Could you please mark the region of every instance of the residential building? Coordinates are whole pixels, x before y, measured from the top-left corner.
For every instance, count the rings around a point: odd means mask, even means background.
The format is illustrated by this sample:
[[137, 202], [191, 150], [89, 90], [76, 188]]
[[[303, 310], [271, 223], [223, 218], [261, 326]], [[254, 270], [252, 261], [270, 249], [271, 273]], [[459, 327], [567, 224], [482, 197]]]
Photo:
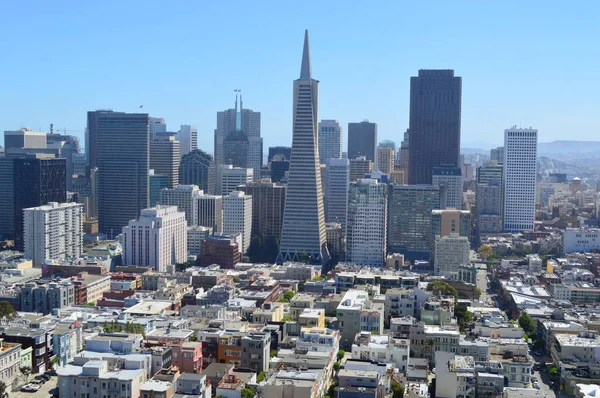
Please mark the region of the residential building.
[[294, 81], [293, 143], [287, 190], [278, 262], [295, 261], [301, 253], [305, 253], [314, 261], [327, 262], [329, 258], [326, 242], [323, 196], [320, 171], [319, 169], [317, 124], [318, 116], [318, 87], [319, 81], [312, 79], [309, 49], [308, 30], [305, 34], [300, 78]]
[[440, 202], [440, 191], [437, 187], [425, 185], [396, 185], [391, 189], [390, 196], [388, 230], [389, 230], [388, 243], [389, 251], [408, 255], [412, 261], [415, 257], [421, 259], [428, 259], [431, 245], [432, 211], [439, 208]]
[[24, 220], [23, 209], [45, 205], [50, 202], [67, 203], [66, 192], [66, 160], [55, 158], [50, 155], [41, 155], [37, 154], [13, 159], [13, 215], [14, 229], [13, 234], [15, 250], [24, 251]]
[[329, 159], [340, 159], [342, 156], [342, 128], [337, 120], [323, 120], [319, 121], [318, 138], [319, 159], [321, 164], [327, 164]]
[[383, 173], [388, 174], [392, 173], [394, 171], [395, 153], [394, 148], [387, 146], [381, 146], [381, 145], [377, 147], [377, 153], [376, 168]]
[[326, 236], [328, 248], [332, 257], [335, 256], [341, 257], [345, 252], [345, 244], [344, 231], [340, 223], [326, 223]]
[[551, 347], [550, 355], [555, 363], [573, 363], [578, 365], [582, 365], [586, 363], [597, 363], [600, 359], [600, 338], [596, 331], [588, 330], [580, 330], [577, 334], [563, 333], [553, 333], [554, 343]]
[[347, 253], [346, 260], [351, 263], [380, 267], [384, 267], [387, 247], [387, 185], [372, 179], [361, 179], [357, 182], [351, 183], [348, 196]]
[[179, 130], [175, 136], [176, 140], [180, 142], [180, 158], [193, 151], [197, 149], [197, 127], [194, 125], [181, 125]]
[[493, 180], [486, 184], [477, 184], [476, 193], [476, 229], [478, 234], [485, 233], [500, 233], [503, 227], [502, 220], [502, 206], [503, 202], [502, 191], [502, 186], [499, 180]]
[[140, 387], [147, 381], [147, 376], [144, 369], [128, 368], [115, 370], [109, 369], [108, 361], [94, 359], [86, 362], [81, 365], [67, 365], [63, 367], [59, 367], [57, 371], [58, 380], [57, 385], [60, 391], [61, 397], [78, 397], [90, 395], [91, 396], [109, 396], [122, 397], [127, 396], [140, 398]]
[[371, 173], [373, 170], [373, 161], [370, 160], [363, 156], [349, 159], [349, 178], [351, 183], [359, 179], [365, 178], [365, 175]]
[[223, 200], [221, 195], [211, 195], [203, 194], [196, 196], [197, 206], [196, 204], [197, 212], [197, 225], [212, 228], [215, 233], [223, 233]]
[[460, 236], [456, 233], [452, 233], [447, 236], [436, 236], [435, 248], [434, 275], [444, 276], [453, 280], [462, 280], [459, 275], [459, 267], [469, 264], [469, 252], [470, 246], [468, 238]]
[[257, 182], [256, 181], [237, 188], [252, 198], [252, 237], [259, 236], [266, 238], [275, 238], [279, 241], [281, 234], [285, 202], [286, 191], [287, 187], [284, 185], [272, 183], [270, 179], [263, 179]]
[[348, 205], [348, 193], [350, 178], [350, 163], [348, 159], [332, 159], [327, 159], [326, 178], [325, 220], [329, 223], [333, 222], [338, 223], [342, 226], [342, 230], [345, 235], [346, 228]]
[[377, 133], [377, 124], [366, 121], [358, 123], [348, 123], [348, 158], [353, 159], [357, 157], [364, 157], [372, 163], [376, 163]]
[[416, 316], [417, 310], [417, 300], [413, 289], [397, 288], [386, 288], [384, 306], [385, 314], [385, 323], [389, 324], [390, 320], [397, 317]]
[[270, 350], [271, 338], [270, 333], [256, 332], [246, 334], [241, 340], [242, 353], [241, 360], [241, 367], [250, 368], [254, 370], [258, 373], [269, 369]]
[[183, 212], [188, 226], [198, 226], [198, 202], [197, 197], [203, 194], [203, 191], [199, 189], [197, 185], [179, 185], [171, 189], [163, 189], [160, 194], [160, 204], [164, 206], [176, 206], [179, 212]]
[[227, 195], [233, 191], [237, 190], [239, 185], [242, 185], [254, 181], [253, 169], [248, 168], [234, 167], [231, 165], [221, 165], [217, 168], [216, 191], [216, 195]]
[[411, 77], [409, 127], [409, 174], [408, 183], [413, 185], [418, 184], [432, 184], [433, 168], [442, 166], [459, 167], [461, 118], [462, 78], [454, 75], [454, 70], [419, 70], [417, 77]]
[[434, 167], [432, 175], [432, 185], [439, 187], [441, 192], [445, 192], [445, 195], [441, 194], [440, 202], [440, 208], [444, 209], [449, 208], [458, 209], [462, 209], [463, 185], [463, 178], [461, 174], [461, 169], [456, 167]]
[[39, 284], [35, 282], [28, 282], [21, 288], [20, 295], [20, 307], [22, 312], [37, 312], [46, 314], [55, 308], [65, 308], [75, 304], [75, 291], [74, 286], [68, 278], [59, 282], [52, 282], [45, 284]]
[[155, 173], [167, 175], [169, 178], [169, 188], [175, 188], [179, 183], [180, 148], [180, 142], [176, 140], [173, 135], [163, 136], [157, 135], [150, 142], [150, 168], [155, 170]]
[[130, 221], [128, 226], [123, 227], [123, 264], [150, 267], [160, 272], [165, 272], [168, 266], [187, 261], [187, 227], [184, 213], [178, 211], [176, 206], [165, 206], [157, 205], [156, 207], [142, 210], [138, 219]]
[[563, 235], [563, 249], [564, 253], [587, 252], [591, 252], [600, 249], [600, 229], [566, 228]]
[[[31, 368], [31, 374], [43, 373], [50, 368], [50, 352], [52, 347], [52, 343], [48, 336], [47, 331], [42, 329], [32, 329], [20, 327], [9, 327], [4, 330], [2, 345], [8, 350], [13, 351], [15, 345], [20, 345], [22, 351], [31, 348], [31, 361], [27, 366]], [[4, 359], [18, 366], [15, 362], [16, 358], [6, 358]], [[18, 359], [19, 363], [21, 358]]]
[[230, 235], [242, 235], [241, 247], [242, 253], [246, 252], [250, 246], [252, 226], [252, 196], [248, 195], [241, 191], [234, 191], [223, 197], [223, 233]]
[[176, 382], [176, 392], [178, 395], [189, 396], [194, 396], [198, 398], [211, 398], [211, 384], [208, 380], [206, 374], [181, 373]]
[[33, 266], [40, 267], [46, 259], [57, 260], [68, 258], [79, 258], [83, 250], [82, 237], [83, 205], [75, 203], [61, 203], [51, 202], [46, 205], [24, 209], [24, 231], [25, 257], [33, 260]]
[[[5, 342], [0, 337], [0, 377], [6, 388], [7, 393], [13, 390], [14, 384], [21, 374], [20, 370], [21, 368], [21, 344]], [[27, 366], [31, 366], [30, 362]]]
[[528, 230], [533, 232], [535, 219], [537, 147], [537, 130], [531, 129], [522, 129], [515, 126], [510, 129], [505, 130], [505, 159], [503, 173], [504, 195], [503, 218], [504, 230], [513, 231]]
[[74, 360], [76, 354], [83, 349], [83, 325], [77, 321], [68, 324], [60, 324], [53, 329], [51, 333], [53, 352], [58, 359], [58, 366], [65, 366]]
[[225, 236], [213, 236], [201, 242], [201, 247], [200, 266], [204, 267], [215, 264], [220, 265], [222, 269], [233, 269], [236, 264], [241, 261], [241, 253], [237, 243], [234, 238]]
[[409, 364], [410, 340], [398, 339], [386, 334], [384, 335], [376, 335], [369, 332], [361, 331], [356, 337], [352, 346], [352, 359], [373, 361], [380, 363], [393, 363], [396, 368], [403, 372], [407, 371]]
[[196, 185], [203, 191], [207, 193], [212, 193], [215, 187], [214, 188], [215, 181], [211, 179], [213, 172], [211, 171], [214, 167], [213, 157], [200, 149], [192, 149], [189, 153], [182, 155], [179, 167], [179, 183], [183, 185]]
[[87, 128], [89, 140], [90, 167], [99, 169], [97, 179], [99, 231], [105, 234], [111, 239], [120, 233], [121, 229], [138, 216], [141, 210], [147, 208], [149, 203], [150, 135], [149, 118], [148, 114], [134, 114], [101, 110], [88, 112], [88, 124]]
[[375, 303], [369, 300], [368, 294], [366, 291], [351, 289], [346, 292], [336, 310], [336, 316], [339, 321], [339, 326], [341, 334], [341, 344], [345, 347], [350, 348], [356, 335], [361, 331], [365, 331], [381, 333], [384, 327], [384, 305], [381, 303]]

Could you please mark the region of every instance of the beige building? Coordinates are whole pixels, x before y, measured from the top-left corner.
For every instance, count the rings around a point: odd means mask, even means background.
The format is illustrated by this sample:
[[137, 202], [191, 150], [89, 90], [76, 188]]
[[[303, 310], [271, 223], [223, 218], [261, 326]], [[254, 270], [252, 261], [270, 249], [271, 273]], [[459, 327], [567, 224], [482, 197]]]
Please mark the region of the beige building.
[[322, 309], [310, 309], [306, 308], [299, 314], [298, 319], [298, 325], [301, 327], [309, 327], [309, 328], [313, 327], [324, 328], [325, 326], [325, 311]]
[[[6, 386], [6, 391], [8, 392], [12, 391], [14, 380], [20, 375], [21, 359], [21, 344], [4, 342], [3, 339], [0, 339], [0, 380], [4, 382]], [[29, 362], [29, 366], [31, 366], [31, 362]]]
[[377, 149], [377, 159], [376, 164], [378, 169], [383, 173], [390, 174], [394, 169], [394, 149], [390, 147], [385, 147], [379, 146]]

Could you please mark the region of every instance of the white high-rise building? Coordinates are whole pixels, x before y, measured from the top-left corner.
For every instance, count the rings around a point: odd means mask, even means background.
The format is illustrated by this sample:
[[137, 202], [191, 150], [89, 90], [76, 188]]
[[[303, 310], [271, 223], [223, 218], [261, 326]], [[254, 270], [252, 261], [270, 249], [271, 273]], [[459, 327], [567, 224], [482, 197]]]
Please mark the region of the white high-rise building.
[[326, 164], [329, 159], [340, 159], [342, 156], [342, 128], [337, 120], [321, 120], [318, 129], [318, 136], [319, 158], [321, 164]]
[[40, 266], [46, 260], [61, 260], [67, 258], [76, 259], [81, 255], [83, 247], [82, 241], [83, 205], [76, 203], [63, 203], [51, 202], [46, 205], [24, 209], [24, 241], [25, 257], [32, 260], [34, 266]]
[[129, 221], [129, 225], [123, 228], [123, 265], [136, 265], [144, 267], [150, 267], [159, 272], [166, 272], [169, 265], [185, 262], [187, 258], [187, 227], [184, 213], [177, 210], [177, 206], [165, 206], [157, 205], [156, 207], [142, 210], [139, 219]]
[[329, 223], [333, 222], [341, 224], [343, 233], [345, 234], [348, 205], [348, 191], [350, 180], [350, 161], [347, 159], [328, 159], [326, 171], [326, 193], [325, 214], [326, 222]]
[[294, 81], [293, 114], [293, 135], [292, 150], [282, 229], [280, 250], [277, 261], [281, 262], [298, 260], [300, 254], [306, 254], [313, 261], [327, 262], [330, 257], [327, 247], [322, 188], [319, 164], [317, 123], [318, 117], [318, 87], [319, 81], [312, 79], [309, 50], [308, 31], [306, 31], [301, 65], [300, 78]]
[[166, 132], [167, 126], [164, 118], [153, 117], [149, 117], [149, 126], [150, 140], [153, 140], [157, 133], [162, 133]]
[[511, 231], [517, 231], [524, 230], [533, 231], [535, 218], [536, 184], [537, 138], [537, 129], [523, 129], [515, 127], [505, 130], [504, 149], [504, 155], [505, 159], [503, 172], [504, 196], [503, 221], [504, 230]]
[[241, 250], [244, 254], [248, 249], [250, 245], [252, 225], [252, 196], [248, 195], [240, 191], [233, 191], [228, 195], [223, 197], [223, 233], [227, 235], [235, 235], [242, 234], [242, 239]]
[[387, 245], [387, 184], [381, 184], [375, 179], [360, 179], [359, 181], [350, 184], [348, 199], [347, 242], [347, 255], [346, 260], [351, 263], [362, 265], [381, 267], [385, 265]]
[[188, 153], [196, 149], [197, 149], [197, 127], [194, 125], [181, 125], [180, 128], [175, 137], [180, 143], [180, 158], [181, 158]]
[[196, 202], [197, 216], [195, 217], [197, 221], [197, 225], [212, 228], [215, 233], [223, 233], [223, 217], [222, 196], [218, 195], [211, 195], [203, 194], [196, 197]]
[[160, 204], [164, 206], [177, 206], [179, 212], [184, 212], [188, 227], [189, 226], [197, 226], [198, 222], [197, 218], [198, 214], [197, 208], [198, 204], [197, 197], [203, 195], [203, 191], [199, 189], [199, 187], [195, 185], [180, 185], [172, 189], [162, 189], [160, 193]]
[[227, 195], [233, 191], [237, 190], [237, 186], [253, 182], [254, 178], [254, 174], [253, 169], [249, 168], [234, 167], [231, 165], [221, 165], [217, 167], [216, 194], [219, 195]]
[[440, 209], [452, 208], [460, 210], [462, 207], [463, 189], [463, 182], [461, 169], [452, 167], [434, 167], [432, 174], [432, 185], [440, 188]]
[[468, 238], [457, 233], [451, 233], [450, 235], [442, 237], [436, 236], [435, 248], [434, 269], [434, 275], [445, 276], [453, 280], [462, 280], [459, 276], [459, 267], [469, 264], [469, 256], [470, 244]]

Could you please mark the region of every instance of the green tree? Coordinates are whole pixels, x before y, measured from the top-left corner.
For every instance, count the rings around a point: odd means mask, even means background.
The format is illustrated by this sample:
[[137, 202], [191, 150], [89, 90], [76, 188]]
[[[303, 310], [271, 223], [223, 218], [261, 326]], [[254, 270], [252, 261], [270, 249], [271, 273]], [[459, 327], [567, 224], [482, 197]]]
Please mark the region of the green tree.
[[29, 376], [30, 376], [32, 372], [32, 368], [28, 366], [24, 366], [19, 369], [22, 375], [23, 374], [25, 376], [26, 382], [29, 380]]
[[532, 335], [536, 328], [535, 321], [531, 318], [527, 312], [523, 311], [522, 311], [519, 317], [518, 322], [520, 327], [524, 330], [527, 335]]
[[0, 381], [0, 397], [3, 398], [4, 398], [9, 396], [7, 391], [7, 387], [5, 383], [2, 381]]
[[257, 383], [259, 383], [265, 380], [266, 376], [266, 373], [263, 371], [262, 371], [258, 373], [257, 378]]
[[8, 301], [0, 301], [0, 318], [4, 318], [5, 316], [8, 320], [12, 320], [18, 317], [17, 311], [14, 308]]
[[250, 244], [247, 254], [250, 259], [250, 262], [255, 263], [271, 263], [275, 262], [279, 249], [279, 243], [276, 237], [266, 237], [263, 235], [257, 235], [252, 238]]
[[333, 365], [334, 372], [335, 370], [336, 372], [339, 371], [341, 365], [339, 361], [338, 363], [337, 360]]
[[458, 293], [456, 289], [445, 282], [441, 280], [437, 280], [428, 283], [426, 290], [431, 292], [436, 295], [452, 296], [458, 301]]
[[487, 261], [488, 260], [493, 257], [493, 249], [488, 245], [482, 245], [478, 250], [479, 257], [482, 259]]
[[392, 381], [391, 385], [392, 393], [392, 398], [403, 398], [404, 394], [404, 386], [396, 381]]
[[278, 350], [274, 349], [275, 350], [271, 350], [270, 353], [270, 357], [272, 358], [277, 357], [278, 353]]
[[284, 316], [281, 320], [281, 322], [289, 322], [294, 320], [289, 316]]
[[337, 360], [340, 361], [344, 358], [345, 354], [345, 351], [341, 349], [340, 349], [337, 354]]
[[467, 310], [467, 306], [462, 304], [455, 305], [455, 316], [458, 321], [459, 330], [462, 332], [466, 331], [469, 325], [473, 320], [473, 314]]
[[551, 378], [555, 378], [557, 377], [559, 373], [558, 374], [558, 369], [556, 365], [552, 365], [548, 370], [548, 373]]
[[241, 394], [241, 398], [254, 398], [256, 395], [256, 393], [252, 388], [246, 387], [242, 389]]

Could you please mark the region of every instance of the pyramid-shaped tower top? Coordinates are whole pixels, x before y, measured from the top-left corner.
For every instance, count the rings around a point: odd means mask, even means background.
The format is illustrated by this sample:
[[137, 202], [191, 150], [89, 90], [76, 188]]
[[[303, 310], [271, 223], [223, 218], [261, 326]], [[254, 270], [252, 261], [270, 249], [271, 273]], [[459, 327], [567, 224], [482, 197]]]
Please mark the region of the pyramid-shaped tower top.
[[305, 34], [303, 51], [302, 62], [301, 67], [300, 80], [311, 80], [311, 73], [310, 56], [309, 45], [308, 30], [305, 30]]

